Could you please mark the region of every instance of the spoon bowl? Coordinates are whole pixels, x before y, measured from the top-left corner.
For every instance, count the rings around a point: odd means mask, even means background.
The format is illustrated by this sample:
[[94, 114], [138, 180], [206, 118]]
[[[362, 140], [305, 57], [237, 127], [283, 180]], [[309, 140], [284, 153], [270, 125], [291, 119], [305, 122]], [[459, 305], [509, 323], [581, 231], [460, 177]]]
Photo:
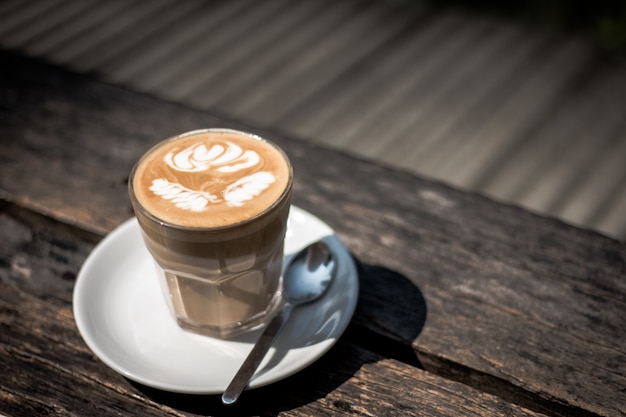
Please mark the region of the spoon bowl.
[[316, 242], [298, 253], [293, 259], [287, 268], [283, 280], [283, 295], [286, 301], [294, 305], [298, 305], [308, 303], [316, 300], [326, 292], [332, 280], [335, 267], [335, 261], [327, 245], [322, 242]]

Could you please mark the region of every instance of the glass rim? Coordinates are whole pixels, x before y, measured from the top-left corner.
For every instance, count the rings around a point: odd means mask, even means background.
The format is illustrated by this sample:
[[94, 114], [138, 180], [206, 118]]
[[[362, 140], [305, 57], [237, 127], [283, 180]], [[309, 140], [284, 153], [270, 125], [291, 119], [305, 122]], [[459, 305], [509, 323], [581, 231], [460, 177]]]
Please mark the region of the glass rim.
[[[217, 233], [240, 227], [258, 220], [270, 214], [286, 200], [291, 193], [294, 176], [293, 173], [293, 167], [286, 153], [275, 143], [267, 139], [256, 134], [229, 128], [205, 128], [185, 132], [165, 139], [157, 143], [144, 152], [140, 158], [136, 161], [130, 173], [128, 180], [128, 190], [133, 208], [141, 210], [142, 215], [161, 226], [175, 230], [190, 232]], [[288, 169], [288, 181], [283, 191], [277, 199], [269, 206], [259, 213], [244, 220], [222, 226], [210, 227], [197, 227], [185, 226], [169, 222], [151, 213], [137, 198], [134, 191], [134, 179], [136, 171], [143, 160], [153, 151], [167, 143], [172, 142], [190, 136], [211, 132], [215, 132], [232, 133], [248, 137], [265, 143], [271, 146], [278, 151], [287, 165]]]

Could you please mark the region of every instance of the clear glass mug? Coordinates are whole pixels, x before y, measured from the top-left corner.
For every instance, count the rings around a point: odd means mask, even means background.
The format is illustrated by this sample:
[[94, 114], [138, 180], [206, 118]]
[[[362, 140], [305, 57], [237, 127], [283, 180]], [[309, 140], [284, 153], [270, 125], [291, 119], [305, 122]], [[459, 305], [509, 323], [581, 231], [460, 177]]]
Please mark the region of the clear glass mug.
[[[227, 129], [205, 129], [182, 134], [157, 144], [140, 159], [132, 170], [129, 181], [129, 194], [146, 246], [159, 268], [165, 296], [170, 309], [181, 327], [200, 334], [222, 338], [230, 338], [251, 329], [264, 322], [281, 303], [281, 280], [284, 242], [290, 205], [293, 171], [287, 156], [275, 144], [251, 134]], [[215, 135], [241, 139], [240, 147], [251, 146], [271, 147], [272, 158], [283, 165], [284, 183], [266, 207], [249, 217], [239, 218], [233, 217], [236, 221], [210, 226], [190, 226], [168, 219], [146, 200], [142, 202], [138, 187], [149, 188], [141, 185], [138, 170], [144, 177], [149, 170], [140, 168], [154, 153], [177, 144], [195, 138], [211, 137]], [[230, 161], [219, 155], [211, 147], [195, 156], [201, 162], [211, 158], [218, 163], [214, 166], [229, 167], [244, 165], [241, 158]], [[166, 204], [181, 200], [185, 196], [173, 198], [171, 194], [177, 189], [168, 181], [169, 193], [157, 203]], [[146, 195], [160, 194], [162, 177], [149, 182], [153, 190]], [[189, 178], [196, 174], [195, 160], [191, 165], [184, 159], [183, 164], [190, 167]], [[211, 202], [207, 202], [204, 213], [198, 217], [211, 216]], [[234, 213], [239, 208], [235, 204]]]

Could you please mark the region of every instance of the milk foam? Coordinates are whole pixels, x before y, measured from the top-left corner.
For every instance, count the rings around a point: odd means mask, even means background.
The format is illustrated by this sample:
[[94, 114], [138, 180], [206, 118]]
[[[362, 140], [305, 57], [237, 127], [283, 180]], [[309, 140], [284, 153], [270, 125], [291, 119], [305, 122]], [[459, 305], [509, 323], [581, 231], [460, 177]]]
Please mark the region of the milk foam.
[[[155, 194], [166, 200], [171, 200], [178, 208], [197, 212], [206, 210], [209, 203], [215, 204], [225, 201], [230, 206], [238, 207], [251, 200], [276, 181], [276, 177], [271, 173], [266, 171], [260, 171], [237, 180], [225, 187], [222, 193], [224, 198], [203, 191], [190, 189], [179, 183], [173, 183], [164, 178], [154, 179], [150, 188]], [[240, 147], [230, 142], [226, 142], [226, 147], [220, 144], [215, 144], [208, 150], [204, 143], [200, 142], [188, 147], [179, 152], [169, 152], [163, 159], [166, 164], [175, 170], [183, 172], [203, 172], [215, 169], [220, 172], [231, 173], [257, 165], [261, 159], [258, 153], [253, 150], [244, 150]]]
[[138, 199], [150, 212], [166, 221], [186, 226], [211, 227], [235, 222], [260, 213], [278, 199], [290, 180], [290, 169], [284, 155], [273, 146], [255, 137], [233, 131], [221, 130], [217, 131], [203, 131], [166, 142], [152, 150], [142, 159], [136, 171], [133, 185]]
[[172, 183], [164, 178], [154, 179], [151, 187], [149, 189], [159, 196], [166, 200], [171, 200], [178, 208], [197, 212], [206, 210], [206, 208], [209, 202], [215, 203], [219, 201], [218, 197], [207, 192], [197, 191], [189, 189], [178, 183]]
[[259, 163], [260, 159], [259, 154], [251, 149], [244, 152], [242, 148], [230, 142], [226, 142], [226, 147], [220, 144], [215, 144], [209, 150], [204, 143], [200, 142], [192, 145], [185, 149], [179, 152], [170, 152], [164, 157], [164, 161], [171, 167], [176, 170], [184, 172], [196, 172], [207, 171], [214, 167], [221, 172], [235, 172], [245, 168], [251, 167]]

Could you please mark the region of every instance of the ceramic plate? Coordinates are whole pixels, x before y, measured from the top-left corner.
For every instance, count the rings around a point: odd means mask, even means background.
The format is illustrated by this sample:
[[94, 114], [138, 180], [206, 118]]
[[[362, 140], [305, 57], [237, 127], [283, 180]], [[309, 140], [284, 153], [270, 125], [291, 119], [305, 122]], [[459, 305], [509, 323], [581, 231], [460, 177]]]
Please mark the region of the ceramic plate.
[[[232, 340], [223, 340], [194, 334], [184, 330], [177, 325], [164, 300], [153, 261], [144, 246], [137, 221], [133, 218], [125, 222], [99, 243], [88, 257], [79, 273], [74, 291], [73, 304], [75, 319], [79, 330], [88, 347], [106, 364], [129, 379], [151, 387], [175, 392], [205, 394], [222, 393], [259, 336], [261, 329]], [[354, 312], [358, 295], [358, 278], [353, 259], [330, 227], [306, 211], [292, 205], [285, 244], [286, 261], [301, 249], [314, 241], [323, 240], [328, 244], [337, 260], [337, 273], [334, 281], [326, 294], [314, 303], [296, 308], [250, 383], [250, 388], [260, 387], [290, 376], [309, 365], [329, 350], [346, 328]]]

